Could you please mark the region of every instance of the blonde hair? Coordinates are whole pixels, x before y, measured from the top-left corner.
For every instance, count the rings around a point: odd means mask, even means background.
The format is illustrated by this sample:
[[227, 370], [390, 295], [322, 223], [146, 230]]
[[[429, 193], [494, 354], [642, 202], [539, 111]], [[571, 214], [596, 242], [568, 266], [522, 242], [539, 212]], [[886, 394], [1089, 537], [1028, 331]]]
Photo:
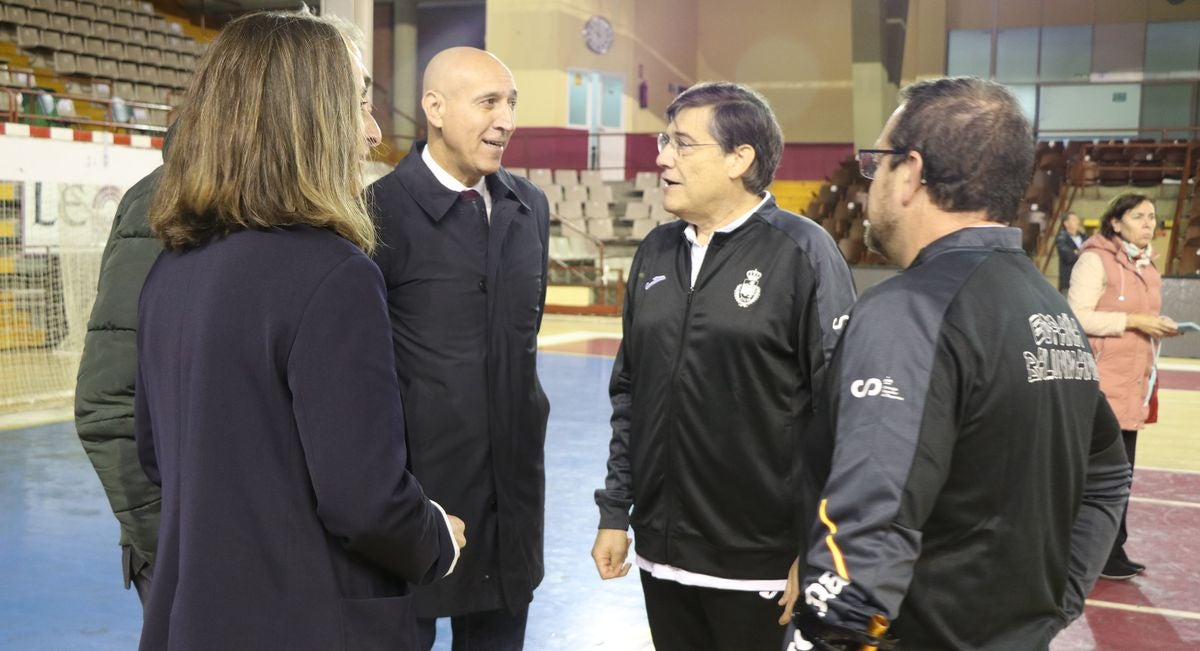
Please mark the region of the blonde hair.
[[149, 217], [152, 230], [170, 250], [193, 248], [233, 231], [302, 224], [333, 230], [370, 254], [376, 243], [376, 229], [364, 203], [361, 166], [366, 148], [361, 107], [361, 75], [351, 58], [347, 38], [332, 21], [302, 11], [249, 14], [228, 24], [211, 45], [192, 78]]

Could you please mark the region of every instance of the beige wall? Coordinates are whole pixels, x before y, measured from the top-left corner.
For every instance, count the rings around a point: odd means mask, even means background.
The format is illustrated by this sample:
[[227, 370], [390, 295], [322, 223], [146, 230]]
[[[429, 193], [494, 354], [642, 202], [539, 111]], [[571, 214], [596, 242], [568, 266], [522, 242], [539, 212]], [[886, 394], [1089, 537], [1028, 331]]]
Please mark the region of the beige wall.
[[853, 141], [851, 7], [849, 0], [758, 0], [752, 3], [723, 0], [699, 0], [699, 15], [697, 71], [700, 80], [726, 79], [749, 85], [765, 95], [775, 109], [788, 142], [848, 142]]
[[[522, 98], [519, 107], [519, 121], [521, 125], [563, 127], [567, 122], [568, 69], [582, 69], [622, 75], [625, 80], [625, 130], [637, 132], [657, 131], [662, 128], [661, 116], [671, 98], [667, 93], [668, 84], [689, 85], [695, 81], [696, 21], [696, 0], [517, 0], [488, 0], [486, 46], [514, 71]], [[615, 43], [607, 54], [595, 54], [587, 48], [582, 37], [583, 24], [593, 15], [603, 16], [614, 26]], [[637, 109], [638, 64], [649, 86], [649, 109]]]
[[[856, 75], [852, 66], [852, 3], [847, 0], [494, 0], [487, 1], [487, 47], [512, 67], [522, 94], [518, 121], [524, 126], [566, 126], [568, 67], [624, 75], [627, 132], [653, 132], [663, 129], [662, 113], [672, 97], [667, 88], [723, 78], [747, 84], [762, 92], [774, 106], [788, 142], [849, 142], [863, 139], [865, 119], [856, 131], [854, 105], [856, 83], [869, 94], [879, 92], [874, 70]], [[911, 0], [900, 85], [944, 74], [947, 30], [1021, 26], [1199, 19], [1200, 1], [1173, 6], [1162, 0]], [[592, 15], [605, 15], [614, 26], [617, 40], [609, 54], [595, 55], [585, 48], [581, 35], [583, 23]], [[637, 108], [639, 65], [648, 87], [649, 105], [644, 111]], [[883, 87], [883, 112], [890, 113], [891, 87]]]
[[[749, 12], [743, 3], [716, 0], [488, 0], [486, 46], [513, 69], [521, 92], [520, 124], [532, 126], [565, 126], [567, 115], [567, 68], [579, 68], [625, 75], [627, 131], [652, 132], [663, 129], [662, 114], [672, 98], [669, 86], [687, 86], [702, 80], [726, 79], [748, 84], [762, 92], [776, 107], [788, 142], [847, 142], [853, 139], [850, 7], [846, 0], [759, 0]], [[617, 40], [609, 54], [595, 55], [586, 49], [580, 33], [588, 16], [604, 15], [614, 26]], [[637, 109], [638, 65], [648, 86], [648, 109]]]
[[942, 76], [945, 72], [947, 40], [946, 36], [947, 14], [947, 0], [918, 0], [909, 3], [909, 14], [907, 19], [904, 58], [901, 73], [901, 86], [924, 79]]

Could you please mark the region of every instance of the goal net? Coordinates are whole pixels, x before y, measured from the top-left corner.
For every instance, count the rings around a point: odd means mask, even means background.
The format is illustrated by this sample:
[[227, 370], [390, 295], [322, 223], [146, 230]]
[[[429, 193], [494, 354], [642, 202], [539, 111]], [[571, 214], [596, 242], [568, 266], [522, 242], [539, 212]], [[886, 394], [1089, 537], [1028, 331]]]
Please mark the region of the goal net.
[[58, 183], [0, 182], [0, 413], [70, 403], [88, 319], [94, 301], [101, 257], [122, 191], [116, 187]]

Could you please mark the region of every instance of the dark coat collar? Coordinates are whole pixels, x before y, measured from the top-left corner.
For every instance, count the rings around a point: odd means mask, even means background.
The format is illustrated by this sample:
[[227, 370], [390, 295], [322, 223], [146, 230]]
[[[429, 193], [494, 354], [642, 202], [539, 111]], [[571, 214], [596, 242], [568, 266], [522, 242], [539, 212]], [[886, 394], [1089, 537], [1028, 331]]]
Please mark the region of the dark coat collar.
[[[399, 163], [396, 169], [397, 178], [424, 212], [436, 221], [442, 219], [450, 210], [458, 199], [458, 193], [451, 191], [441, 184], [421, 158], [421, 154], [427, 144], [425, 140], [415, 141], [410, 153]], [[523, 212], [529, 212], [529, 206], [516, 190], [516, 182], [508, 171], [502, 168], [496, 172], [486, 177], [487, 188], [493, 199], [493, 213], [497, 210], [503, 201], [515, 201]]]
[[940, 238], [929, 244], [920, 251], [910, 267], [914, 267], [944, 252], [959, 249], [1012, 249], [1021, 250], [1021, 230], [1011, 227], [967, 227], [955, 231]]

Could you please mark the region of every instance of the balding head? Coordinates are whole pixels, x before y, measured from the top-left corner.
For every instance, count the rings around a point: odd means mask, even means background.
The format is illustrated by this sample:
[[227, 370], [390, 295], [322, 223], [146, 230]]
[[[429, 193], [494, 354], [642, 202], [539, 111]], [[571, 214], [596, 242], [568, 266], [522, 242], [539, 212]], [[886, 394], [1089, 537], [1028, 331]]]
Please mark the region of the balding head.
[[515, 111], [517, 92], [512, 74], [506, 66], [490, 53], [471, 47], [455, 47], [440, 52], [428, 63], [423, 80], [422, 107], [429, 126], [429, 149], [436, 162], [461, 182], [470, 187], [481, 178], [498, 170], [504, 149], [515, 128]]

